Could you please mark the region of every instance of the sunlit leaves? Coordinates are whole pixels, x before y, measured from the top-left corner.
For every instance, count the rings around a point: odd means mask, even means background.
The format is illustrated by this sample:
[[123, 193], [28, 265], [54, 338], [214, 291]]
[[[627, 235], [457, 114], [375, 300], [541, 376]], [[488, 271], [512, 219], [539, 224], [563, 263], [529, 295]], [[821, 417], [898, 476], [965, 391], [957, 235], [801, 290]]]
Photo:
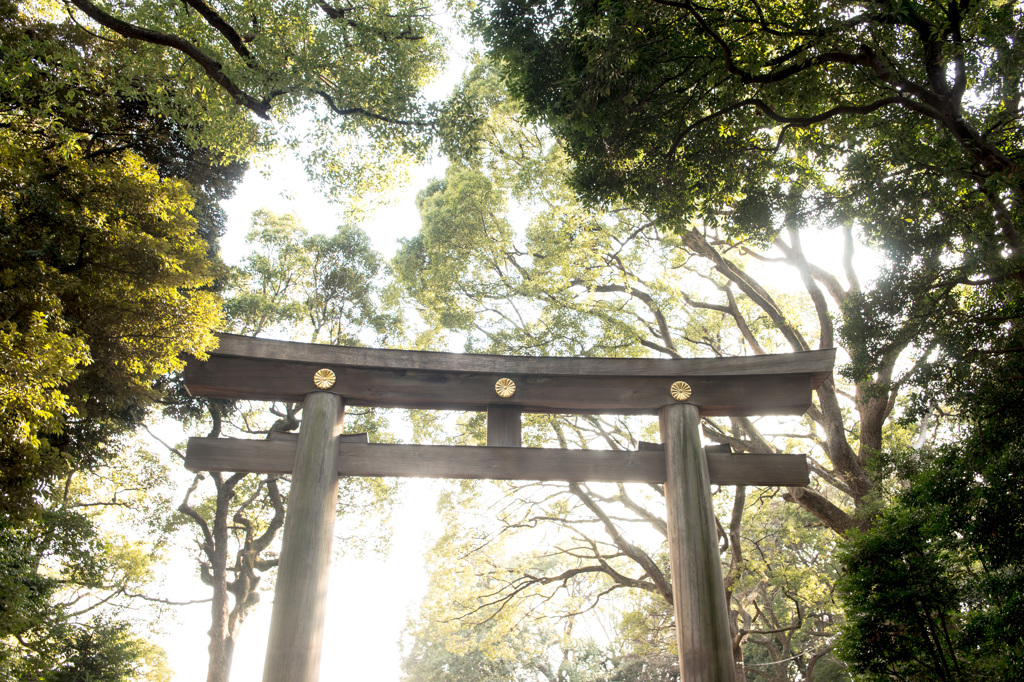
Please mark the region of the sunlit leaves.
[[[151, 383], [160, 376], [182, 367], [182, 353], [202, 354], [213, 340], [209, 329], [219, 321], [219, 305], [207, 288], [213, 275], [206, 244], [196, 233], [196, 224], [189, 212], [193, 203], [183, 183], [163, 179], [137, 155], [126, 152], [91, 159], [83, 147], [71, 142], [55, 152], [32, 144], [31, 128], [19, 140], [17, 129], [0, 135], [0, 162], [7, 171], [0, 179], [5, 199], [0, 207], [3, 292], [0, 297], [4, 336], [3, 359], [5, 370], [4, 453], [20, 452], [4, 466], [4, 476], [10, 484], [6, 505], [29, 493], [12, 482], [32, 470], [37, 484], [79, 457], [97, 457], [100, 453], [66, 452], [60, 458], [38, 439], [44, 433], [60, 441], [69, 419], [93, 431], [109, 411], [141, 409], [152, 396]], [[49, 457], [47, 465], [37, 469], [39, 457]]]
[[376, 334], [378, 346], [399, 332], [401, 323], [398, 313], [387, 306], [382, 288], [384, 265], [364, 232], [355, 226], [341, 224], [333, 235], [309, 234], [293, 214], [278, 215], [260, 209], [253, 214], [253, 228], [247, 240], [254, 247], [242, 266], [233, 269], [231, 289], [224, 303], [231, 331], [252, 335], [283, 331], [291, 336], [307, 336], [313, 342], [359, 346], [368, 332]]
[[[206, 18], [197, 8], [156, 2], [92, 3], [84, 0], [56, 15], [29, 6], [3, 5], [3, 73], [0, 86], [20, 95], [26, 106], [18, 113], [67, 120], [77, 119], [84, 95], [103, 93], [122, 100], [143, 102], [150, 113], [171, 120], [183, 131], [190, 146], [209, 148], [221, 161], [246, 160], [271, 149], [297, 149], [307, 161], [307, 168], [337, 200], [357, 204], [362, 196], [377, 193], [402, 174], [394, 172], [425, 153], [436, 130], [437, 110], [427, 106], [419, 93], [445, 60], [444, 43], [429, 6], [415, 0], [376, 1], [353, 7], [335, 7], [329, 3], [253, 1], [210, 7]], [[170, 41], [186, 52], [162, 44]]]

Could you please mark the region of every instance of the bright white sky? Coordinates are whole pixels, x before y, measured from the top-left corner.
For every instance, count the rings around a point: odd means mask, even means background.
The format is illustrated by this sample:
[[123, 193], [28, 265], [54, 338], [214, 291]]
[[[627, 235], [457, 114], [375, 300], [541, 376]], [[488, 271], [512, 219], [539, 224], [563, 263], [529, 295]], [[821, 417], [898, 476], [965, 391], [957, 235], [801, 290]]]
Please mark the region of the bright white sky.
[[[404, 482], [400, 502], [390, 520], [394, 531], [389, 557], [337, 558], [332, 569], [320, 680], [357, 680], [361, 682], [395, 682], [400, 679], [399, 639], [410, 611], [416, 609], [427, 587], [423, 556], [438, 525], [434, 505], [437, 482], [413, 478]], [[228, 230], [221, 243], [222, 258], [229, 263], [238, 263], [248, 250], [245, 241], [253, 211], [264, 207], [278, 213], [295, 213], [310, 232], [332, 233], [344, 221], [336, 206], [331, 205], [308, 180], [297, 158], [278, 158], [250, 168], [232, 200], [223, 203], [228, 215]], [[410, 184], [397, 193], [392, 204], [377, 211], [359, 226], [369, 235], [376, 250], [388, 259], [395, 254], [399, 239], [414, 236], [421, 228], [414, 202], [417, 193], [433, 178], [444, 175], [445, 161], [435, 160], [413, 170]], [[166, 649], [177, 682], [205, 680], [208, 660], [209, 603], [177, 608], [177, 620], [163, 623], [166, 636], [159, 643]], [[242, 627], [242, 633], [235, 652], [231, 678], [233, 682], [261, 680], [273, 595], [265, 593], [262, 601]], [[182, 556], [168, 570], [166, 596], [180, 600], [209, 597], [209, 590], [198, 581], [194, 559]], [[469, 46], [455, 37], [448, 70], [427, 89], [429, 98], [442, 98], [449, 93], [465, 67]], [[192, 476], [188, 476], [175, 499], [181, 498]], [[166, 434], [171, 441], [180, 437]]]
[[[404, 482], [400, 505], [390, 518], [394, 531], [390, 556], [335, 560], [332, 572], [322, 660], [322, 681], [342, 679], [364, 682], [394, 682], [400, 679], [399, 638], [409, 610], [416, 608], [427, 586], [422, 557], [437, 523], [434, 512], [435, 481], [411, 479]], [[308, 183], [297, 159], [283, 159], [270, 164], [266, 176], [256, 167], [247, 174], [235, 197], [224, 204], [229, 216], [228, 231], [222, 242], [222, 255], [228, 262], [238, 262], [246, 253], [245, 237], [253, 210], [267, 208], [279, 213], [294, 212], [311, 232], [332, 232], [343, 221], [337, 211]], [[206, 678], [209, 614], [208, 603], [178, 608], [178, 621], [163, 624], [168, 637], [161, 642], [176, 673], [175, 682], [191, 682]], [[399, 238], [415, 236], [421, 224], [413, 202], [416, 194], [432, 178], [443, 174], [443, 165], [436, 162], [414, 171], [412, 182], [392, 205], [382, 209], [361, 225], [373, 241], [374, 247], [388, 259], [396, 252]], [[235, 682], [261, 680], [273, 595], [264, 593], [263, 601], [244, 624], [235, 654], [231, 680]], [[184, 556], [169, 570], [168, 593], [181, 600], [207, 597], [210, 591], [197, 580], [194, 559]], [[176, 499], [180, 499], [189, 483], [184, 482]]]

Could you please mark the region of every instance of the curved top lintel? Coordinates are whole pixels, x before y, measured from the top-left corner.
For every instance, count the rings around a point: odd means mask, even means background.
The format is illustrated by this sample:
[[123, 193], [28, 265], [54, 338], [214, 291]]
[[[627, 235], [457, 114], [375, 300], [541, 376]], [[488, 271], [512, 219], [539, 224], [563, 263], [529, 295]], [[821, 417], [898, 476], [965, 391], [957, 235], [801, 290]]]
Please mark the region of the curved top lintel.
[[210, 355], [342, 366], [355, 368], [514, 375], [523, 376], [617, 376], [625, 377], [702, 376], [709, 377], [783, 375], [803, 374], [812, 376], [812, 388], [817, 388], [831, 373], [834, 365], [836, 350], [832, 349], [785, 354], [738, 357], [681, 359], [508, 356], [350, 347], [274, 340], [227, 334], [217, 334], [221, 344]]

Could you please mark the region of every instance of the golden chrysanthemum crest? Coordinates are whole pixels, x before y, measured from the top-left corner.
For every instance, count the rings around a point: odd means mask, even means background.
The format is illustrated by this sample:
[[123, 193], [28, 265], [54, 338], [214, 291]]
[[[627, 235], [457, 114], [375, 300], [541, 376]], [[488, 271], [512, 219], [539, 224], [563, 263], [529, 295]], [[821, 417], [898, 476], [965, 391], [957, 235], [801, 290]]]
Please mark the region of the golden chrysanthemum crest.
[[675, 401], [682, 402], [688, 399], [692, 395], [692, 390], [689, 384], [683, 381], [675, 381], [670, 388], [670, 393]]
[[516, 388], [514, 381], [508, 378], [500, 378], [495, 385], [495, 391], [498, 396], [504, 398], [508, 398], [515, 394]]
[[321, 368], [314, 374], [313, 381], [317, 387], [325, 390], [330, 388], [334, 385], [336, 378], [335, 374], [332, 370], [325, 368]]

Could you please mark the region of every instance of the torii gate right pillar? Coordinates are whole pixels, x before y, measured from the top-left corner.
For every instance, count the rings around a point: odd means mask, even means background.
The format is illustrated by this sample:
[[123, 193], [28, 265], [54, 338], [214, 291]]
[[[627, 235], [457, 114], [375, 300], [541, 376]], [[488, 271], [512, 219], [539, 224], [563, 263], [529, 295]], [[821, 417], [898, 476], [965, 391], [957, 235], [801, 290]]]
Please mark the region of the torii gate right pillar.
[[681, 675], [683, 682], [735, 682], [735, 668], [728, 617], [728, 604], [725, 594], [718, 548], [718, 539], [706, 458], [701, 442], [698, 406], [682, 402], [659, 409], [661, 438], [665, 450], [667, 473], [665, 488], [672, 585]]

